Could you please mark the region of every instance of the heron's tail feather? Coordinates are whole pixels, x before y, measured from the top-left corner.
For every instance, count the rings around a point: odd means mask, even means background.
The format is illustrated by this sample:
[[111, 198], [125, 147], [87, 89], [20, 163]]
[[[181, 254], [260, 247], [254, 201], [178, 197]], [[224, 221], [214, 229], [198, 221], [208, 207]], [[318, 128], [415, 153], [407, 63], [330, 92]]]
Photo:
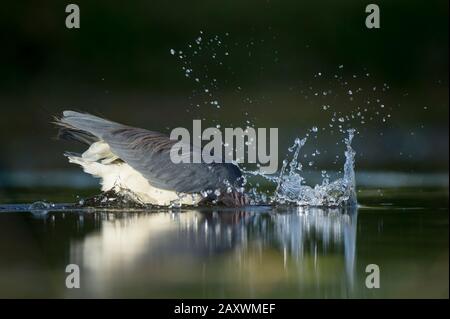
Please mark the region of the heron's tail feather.
[[116, 129], [123, 128], [124, 125], [107, 120], [90, 114], [71, 111], [64, 111], [62, 117], [55, 119], [55, 124], [59, 126], [59, 131], [58, 138], [69, 140], [74, 140], [89, 145], [101, 140], [104, 134]]
[[100, 140], [95, 136], [85, 131], [79, 130], [73, 127], [71, 127], [62, 123], [60, 123], [58, 118], [55, 122], [59, 127], [57, 138], [62, 140], [73, 141], [79, 142], [88, 146]]

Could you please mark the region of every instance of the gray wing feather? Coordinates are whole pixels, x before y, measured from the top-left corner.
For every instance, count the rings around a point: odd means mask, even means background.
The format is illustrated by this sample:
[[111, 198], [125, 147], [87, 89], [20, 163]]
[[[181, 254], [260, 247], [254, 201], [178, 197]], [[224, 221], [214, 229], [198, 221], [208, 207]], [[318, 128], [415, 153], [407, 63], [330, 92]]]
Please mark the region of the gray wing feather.
[[[170, 149], [177, 141], [170, 140], [168, 136], [163, 134], [120, 124], [91, 115], [66, 110], [59, 121], [65, 125], [69, 125], [94, 135], [108, 143], [113, 153], [143, 175], [154, 187], [186, 193], [193, 193], [209, 189], [226, 189], [225, 180], [237, 187], [241, 182], [241, 172], [236, 165], [229, 163], [214, 163], [210, 164], [202, 163], [173, 163], [170, 158]], [[183, 156], [191, 156], [193, 152], [198, 152], [199, 150], [191, 147], [191, 153]]]

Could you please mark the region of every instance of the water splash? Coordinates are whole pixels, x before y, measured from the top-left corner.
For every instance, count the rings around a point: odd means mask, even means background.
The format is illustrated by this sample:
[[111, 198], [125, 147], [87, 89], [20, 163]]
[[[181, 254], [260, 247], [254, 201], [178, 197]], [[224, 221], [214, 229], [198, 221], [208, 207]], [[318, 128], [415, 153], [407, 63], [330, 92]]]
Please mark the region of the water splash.
[[127, 209], [141, 209], [150, 208], [153, 206], [145, 204], [139, 200], [139, 197], [130, 190], [118, 187], [114, 187], [113, 189], [85, 199], [81, 199], [75, 206], [77, 208], [101, 208], [110, 209], [114, 208]]
[[38, 201], [29, 205], [29, 209], [35, 211], [43, 211], [48, 210], [55, 207], [55, 204], [44, 201]]
[[344, 169], [343, 177], [331, 182], [326, 174], [322, 174], [323, 178], [322, 183], [312, 187], [306, 184], [305, 178], [303, 176], [303, 167], [299, 159], [299, 155], [302, 148], [305, 144], [308, 138], [296, 139], [294, 145], [288, 150], [293, 153], [291, 160], [285, 159], [278, 177], [271, 177], [253, 172], [246, 172], [246, 174], [257, 175], [263, 177], [268, 181], [276, 184], [274, 194], [266, 199], [266, 196], [259, 193], [254, 189], [251, 191], [253, 202], [257, 204], [273, 204], [277, 205], [282, 204], [302, 206], [332, 207], [353, 206], [357, 204], [356, 193], [356, 188], [354, 166], [355, 151], [352, 149], [351, 145], [355, 132], [354, 128], [347, 131], [348, 137], [344, 139], [346, 147]]

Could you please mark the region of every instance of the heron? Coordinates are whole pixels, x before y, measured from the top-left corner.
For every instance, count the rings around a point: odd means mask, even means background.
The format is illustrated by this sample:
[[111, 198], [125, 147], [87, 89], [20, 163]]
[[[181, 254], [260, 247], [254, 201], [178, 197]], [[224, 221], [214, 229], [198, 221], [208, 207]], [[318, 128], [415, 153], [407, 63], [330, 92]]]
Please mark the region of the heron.
[[[70, 162], [81, 166], [85, 172], [100, 179], [101, 188], [103, 192], [113, 190], [117, 192], [125, 191], [134, 195], [136, 199], [145, 204], [164, 206], [169, 206], [175, 203], [182, 205], [200, 205], [207, 202], [211, 202], [232, 207], [239, 207], [247, 205], [249, 201], [243, 190], [244, 179], [240, 168], [233, 163], [214, 162], [210, 163], [173, 163], [170, 157], [171, 148], [178, 140], [171, 140], [166, 134], [126, 125], [86, 113], [68, 110], [63, 112], [61, 116], [55, 118], [55, 124], [59, 127], [58, 138], [66, 140], [80, 142], [88, 148], [81, 154], [70, 152], [64, 154]], [[188, 156], [192, 156], [194, 152], [199, 152], [198, 148], [190, 146]]]

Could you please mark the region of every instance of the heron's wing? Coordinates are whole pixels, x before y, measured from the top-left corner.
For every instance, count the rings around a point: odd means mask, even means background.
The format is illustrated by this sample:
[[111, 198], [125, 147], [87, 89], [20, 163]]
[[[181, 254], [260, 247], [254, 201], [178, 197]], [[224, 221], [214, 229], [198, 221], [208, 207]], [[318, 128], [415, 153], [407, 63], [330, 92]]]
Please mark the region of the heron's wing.
[[[108, 144], [112, 152], [144, 176], [155, 187], [186, 193], [192, 193], [210, 189], [224, 189], [226, 181], [233, 184], [242, 176], [238, 167], [229, 163], [222, 164], [218, 163], [209, 164], [203, 163], [173, 163], [170, 157], [171, 148], [177, 141], [170, 140], [168, 136], [160, 133], [123, 125], [90, 115], [70, 111], [66, 111], [60, 121], [76, 128], [94, 135]], [[193, 152], [199, 152], [200, 150], [190, 148], [189, 152], [181, 154], [182, 156], [191, 158]]]
[[[137, 128], [129, 127], [109, 132], [103, 136], [103, 140], [108, 143], [113, 153], [122, 159], [148, 179], [151, 184], [159, 188], [174, 190], [180, 192], [192, 193], [207, 189], [225, 188], [225, 179], [232, 183], [239, 177], [237, 169], [233, 169], [233, 164], [178, 163], [176, 164], [171, 160], [170, 153], [172, 147], [177, 141], [170, 140], [166, 135]], [[189, 153], [183, 153], [182, 157], [190, 157], [195, 150], [190, 149]]]

